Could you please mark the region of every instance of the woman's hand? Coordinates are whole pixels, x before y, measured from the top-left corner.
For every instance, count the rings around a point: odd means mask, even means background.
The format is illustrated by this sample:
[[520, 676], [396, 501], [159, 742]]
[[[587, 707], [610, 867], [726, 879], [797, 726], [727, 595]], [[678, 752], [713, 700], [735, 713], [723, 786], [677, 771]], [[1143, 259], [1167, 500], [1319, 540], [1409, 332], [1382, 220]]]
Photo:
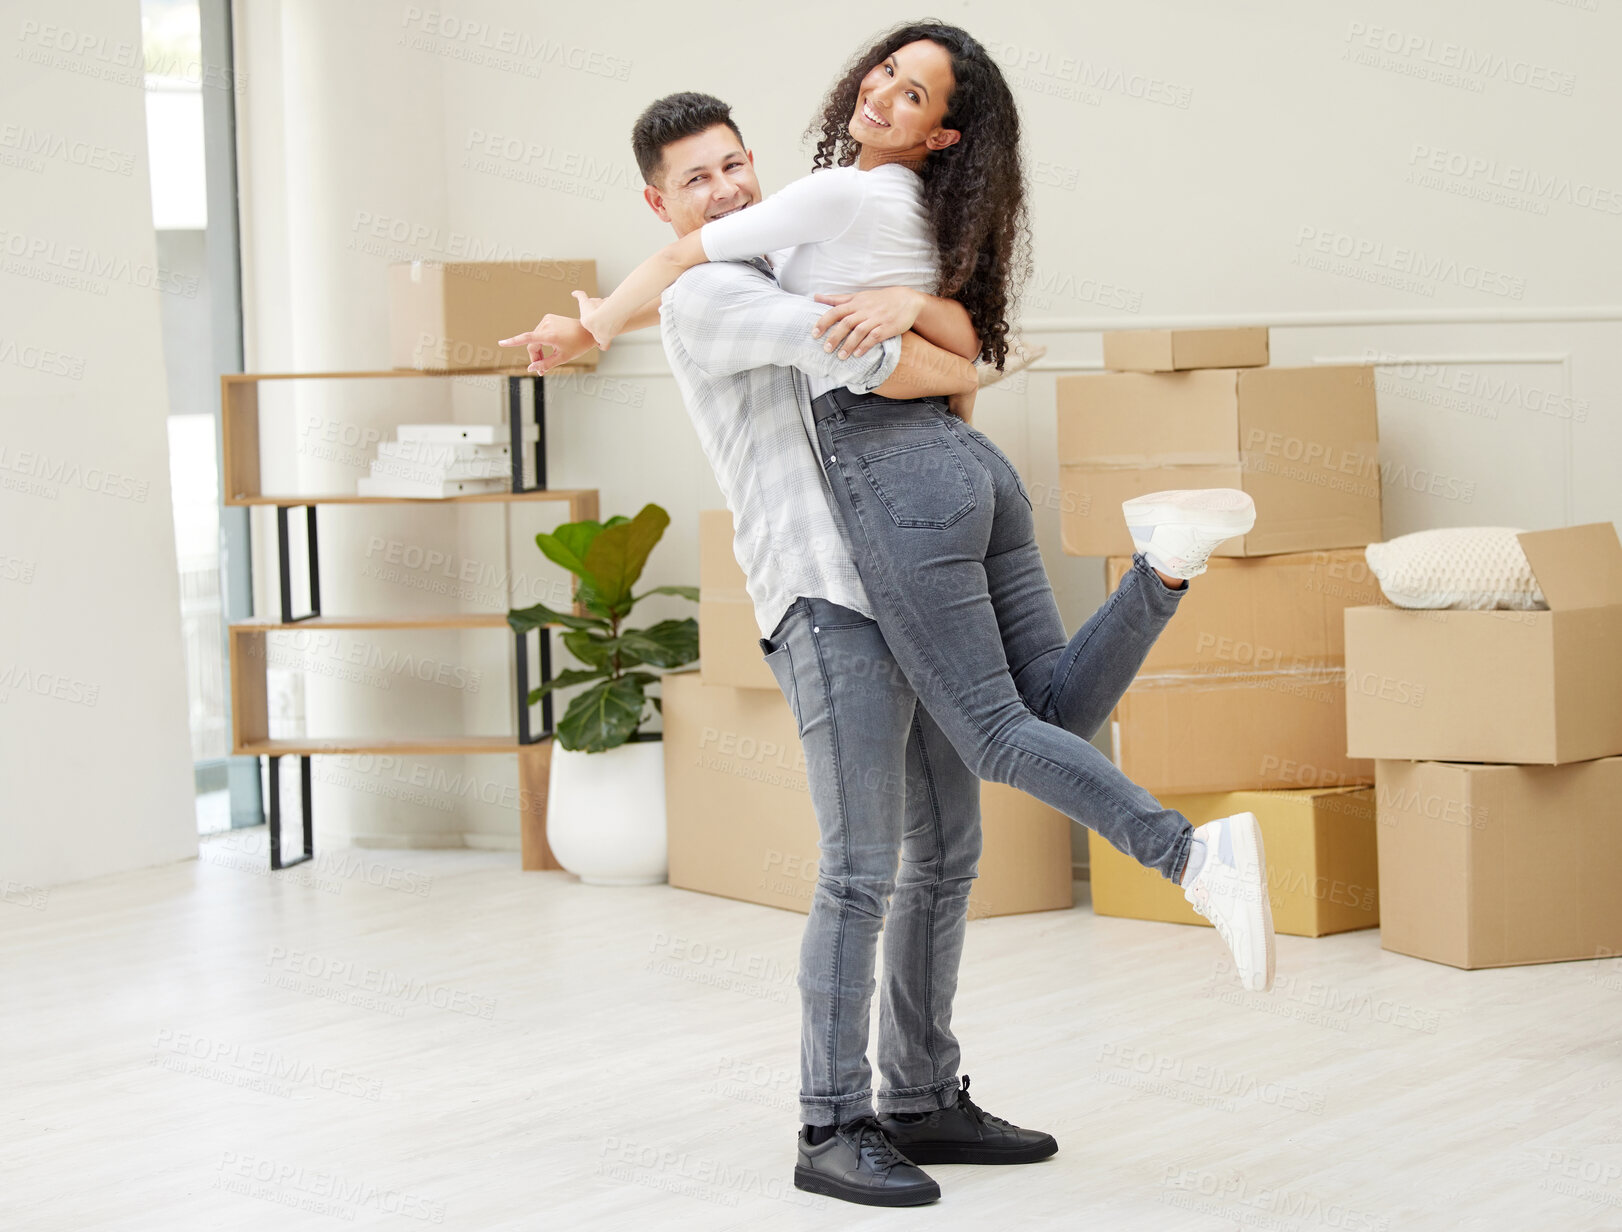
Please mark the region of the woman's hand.
[[830, 352], [838, 348], [839, 358], [860, 357], [876, 345], [905, 333], [912, 329], [925, 305], [925, 296], [911, 288], [895, 286], [838, 295], [816, 295], [815, 301], [833, 306], [817, 323], [812, 332], [813, 338], [826, 336], [824, 350]]
[[574, 320], [554, 314], [545, 315], [532, 331], [499, 340], [498, 345], [504, 347], [526, 346], [531, 362], [527, 370], [536, 375], [542, 375], [555, 368], [568, 363], [595, 346], [606, 348], [606, 343], [599, 343], [583, 319], [587, 310], [599, 310], [602, 301], [588, 296], [578, 289], [572, 293], [581, 307], [582, 320]]
[[597, 345], [592, 335], [579, 321], [549, 313], [531, 331], [498, 341], [498, 345], [505, 347], [525, 346], [531, 361], [527, 370], [534, 375], [543, 375], [553, 369], [566, 364]]
[[615, 337], [625, 329], [626, 321], [605, 310], [605, 299], [589, 297], [584, 291], [577, 290], [572, 293], [580, 305], [580, 324], [594, 339], [597, 346], [606, 352]]

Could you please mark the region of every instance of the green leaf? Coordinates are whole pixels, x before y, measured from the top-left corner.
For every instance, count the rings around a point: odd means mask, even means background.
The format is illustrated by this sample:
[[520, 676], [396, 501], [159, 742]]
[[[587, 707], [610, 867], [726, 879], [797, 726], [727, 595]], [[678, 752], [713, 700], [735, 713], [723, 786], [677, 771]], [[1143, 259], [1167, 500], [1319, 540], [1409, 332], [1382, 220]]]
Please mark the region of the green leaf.
[[615, 613], [602, 601], [592, 580], [582, 576], [576, 589], [575, 598], [587, 611], [610, 623]]
[[594, 520], [562, 524], [550, 533], [543, 532], [536, 535], [536, 543], [544, 555], [573, 573], [583, 576], [587, 571], [584, 562], [584, 555], [593, 539], [600, 533], [603, 527]]
[[699, 658], [698, 623], [692, 617], [681, 620], [664, 620], [644, 629], [627, 631], [617, 638], [623, 661], [626, 652], [632, 655], [639, 661], [666, 668], [680, 667]]
[[684, 598], [695, 602], [699, 601], [700, 595], [699, 588], [692, 586], [668, 585], [653, 588], [634, 598], [632, 602], [638, 602], [652, 595], [666, 594]]
[[525, 633], [535, 629], [550, 626], [561, 626], [573, 630], [606, 629], [610, 626], [608, 620], [595, 617], [582, 617], [554, 610], [542, 604], [537, 604], [529, 608], [509, 610], [506, 621], [515, 632]]
[[604, 681], [578, 695], [572, 700], [556, 730], [557, 742], [564, 748], [575, 751], [600, 752], [623, 744], [640, 724], [647, 700], [641, 683], [628, 677]]
[[585, 670], [567, 669], [559, 673], [550, 680], [538, 687], [531, 690], [528, 696], [529, 703], [533, 705], [544, 695], [557, 689], [604, 678], [609, 673], [607, 668]]
[[584, 556], [584, 565], [595, 581], [599, 596], [613, 610], [629, 610], [631, 588], [640, 576], [649, 555], [670, 522], [668, 512], [650, 502], [634, 518], [604, 528], [591, 543]]
[[[595, 594], [595, 580], [585, 562], [586, 555], [592, 543], [606, 529], [626, 523], [630, 520], [621, 515], [612, 517], [603, 523], [591, 520], [560, 524], [553, 532], [536, 534], [536, 542], [543, 554], [579, 577], [582, 581], [577, 593], [581, 602], [590, 609], [594, 606], [591, 596]], [[606, 605], [602, 605], [605, 618], [609, 613]]]
[[616, 645], [616, 640], [587, 630], [578, 630], [563, 634], [561, 639], [564, 645], [576, 658], [591, 668], [608, 670], [612, 665], [612, 658]]

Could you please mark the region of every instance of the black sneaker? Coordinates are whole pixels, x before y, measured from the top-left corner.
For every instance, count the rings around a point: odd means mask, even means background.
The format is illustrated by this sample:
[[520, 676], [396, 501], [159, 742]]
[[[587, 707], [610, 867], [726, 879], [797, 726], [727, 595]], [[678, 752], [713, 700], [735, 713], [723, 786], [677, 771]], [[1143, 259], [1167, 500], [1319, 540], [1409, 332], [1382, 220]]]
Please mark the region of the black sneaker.
[[1047, 1133], [1020, 1128], [979, 1108], [969, 1097], [969, 1079], [965, 1074], [955, 1105], [915, 1118], [899, 1119], [894, 1115], [878, 1117], [879, 1124], [894, 1146], [916, 1163], [1014, 1164], [1034, 1162], [1054, 1155], [1058, 1149], [1056, 1140]]
[[802, 1128], [798, 1141], [798, 1162], [793, 1176], [796, 1188], [861, 1204], [880, 1206], [909, 1206], [926, 1204], [940, 1199], [939, 1186], [893, 1147], [875, 1119], [868, 1117], [839, 1126], [831, 1138], [813, 1145]]

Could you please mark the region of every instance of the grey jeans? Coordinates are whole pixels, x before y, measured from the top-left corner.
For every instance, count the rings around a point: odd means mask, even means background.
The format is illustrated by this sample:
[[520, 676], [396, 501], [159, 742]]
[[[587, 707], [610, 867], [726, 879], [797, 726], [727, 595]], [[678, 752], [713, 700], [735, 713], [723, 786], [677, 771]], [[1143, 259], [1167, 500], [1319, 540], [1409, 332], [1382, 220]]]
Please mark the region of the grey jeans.
[[[876, 954], [882, 927], [885, 958], [877, 1057], [883, 1085], [876, 1102], [883, 1112], [928, 1111], [954, 1102], [960, 1049], [950, 1025], [969, 894], [980, 851], [978, 780], [919, 697], [876, 622], [825, 600], [802, 597], [790, 608], [762, 650], [796, 716], [820, 830], [819, 874], [801, 950], [798, 978], [802, 996], [802, 1120], [828, 1125], [864, 1115], [875, 1106], [867, 1050]], [[1068, 642], [1032, 537], [997, 568], [999, 625], [992, 647], [975, 647], [975, 654], [995, 657], [1032, 712], [1082, 739], [1097, 730], [1127, 688], [1180, 599], [1139, 560], [1105, 603]]]
[[[1035, 541], [1032, 503], [1012, 465], [990, 440], [947, 412], [944, 399], [897, 401], [835, 389], [814, 401], [817, 437], [836, 512], [888, 645], [921, 701], [975, 776], [1018, 787], [1101, 834], [1115, 847], [1174, 880], [1186, 863], [1193, 826], [1126, 777], [1086, 739], [1136, 673], [1153, 639], [1129, 647], [1130, 670], [1118, 686], [1102, 691], [1075, 668], [1082, 650], [1065, 646], [1062, 625]], [[1138, 601], [1168, 616], [1185, 590], [1171, 591], [1149, 573], [1153, 587], [1137, 586]], [[1093, 726], [1064, 718], [1073, 708], [1071, 688], [1109, 699], [1083, 715]]]

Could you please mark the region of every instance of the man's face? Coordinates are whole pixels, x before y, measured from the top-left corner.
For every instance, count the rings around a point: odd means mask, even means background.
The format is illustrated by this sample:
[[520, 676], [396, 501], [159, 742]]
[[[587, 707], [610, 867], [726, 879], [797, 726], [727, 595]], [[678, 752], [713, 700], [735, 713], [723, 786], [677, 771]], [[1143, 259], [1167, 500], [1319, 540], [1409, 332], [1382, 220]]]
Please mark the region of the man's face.
[[671, 223], [678, 237], [685, 235], [707, 222], [758, 202], [762, 198], [750, 152], [743, 149], [740, 140], [729, 126], [721, 124], [666, 146], [656, 183], [645, 186], [644, 197], [661, 220]]

